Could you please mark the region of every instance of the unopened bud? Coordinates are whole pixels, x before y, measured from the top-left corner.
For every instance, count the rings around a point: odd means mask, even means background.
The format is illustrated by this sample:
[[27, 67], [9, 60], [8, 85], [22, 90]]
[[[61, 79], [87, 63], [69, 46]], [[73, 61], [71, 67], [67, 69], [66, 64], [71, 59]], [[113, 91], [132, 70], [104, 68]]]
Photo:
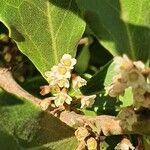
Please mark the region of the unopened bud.
[[40, 94], [44, 96], [45, 95], [49, 93], [50, 91], [50, 86], [48, 85], [44, 86], [41, 86], [40, 89], [41, 89]]
[[0, 34], [0, 40], [4, 42], [8, 42], [9, 41], [9, 37], [5, 34]]
[[11, 54], [7, 52], [4, 56], [4, 58], [6, 62], [10, 62], [12, 58], [12, 55]]
[[96, 138], [90, 137], [87, 141], [86, 145], [87, 145], [88, 150], [97, 150], [97, 145], [98, 145], [96, 140], [94, 139]]

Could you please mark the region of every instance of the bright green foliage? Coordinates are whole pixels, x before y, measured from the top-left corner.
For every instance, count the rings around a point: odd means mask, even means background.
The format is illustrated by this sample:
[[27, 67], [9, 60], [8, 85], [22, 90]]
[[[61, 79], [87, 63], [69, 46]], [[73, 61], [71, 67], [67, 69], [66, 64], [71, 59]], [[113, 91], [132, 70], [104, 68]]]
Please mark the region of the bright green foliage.
[[59, 1], [55, 0], [25, 0], [1, 0], [0, 5], [0, 20], [8, 27], [10, 32], [10, 36], [15, 40], [19, 48], [34, 64], [42, 74], [42, 75], [54, 65], [57, 64], [64, 53], [68, 53], [74, 55], [75, 55], [77, 45], [84, 31], [85, 25], [84, 21], [78, 16], [78, 9], [74, 1], [75, 0], [63, 0]]
[[149, 0], [95, 0], [93, 3], [93, 0], [76, 0], [80, 9], [81, 9], [84, 18], [88, 24], [90, 28], [91, 28], [102, 45], [107, 49], [114, 55], [125, 53], [129, 56], [134, 59], [139, 59], [145, 61], [143, 62], [147, 62], [150, 57], [150, 41], [149, 43], [150, 35], [150, 14], [149, 7], [150, 9], [150, 4]]
[[60, 150], [62, 147], [62, 145], [68, 150], [71, 148], [72, 150], [76, 149], [77, 143], [77, 142], [74, 137], [74, 130], [67, 126], [58, 119], [45, 112], [43, 112], [32, 104], [24, 100], [19, 99], [16, 97], [2, 91], [0, 93], [0, 144], [0, 148], [3, 150], [24, 150], [28, 149], [33, 150], [31, 149], [42, 150]]

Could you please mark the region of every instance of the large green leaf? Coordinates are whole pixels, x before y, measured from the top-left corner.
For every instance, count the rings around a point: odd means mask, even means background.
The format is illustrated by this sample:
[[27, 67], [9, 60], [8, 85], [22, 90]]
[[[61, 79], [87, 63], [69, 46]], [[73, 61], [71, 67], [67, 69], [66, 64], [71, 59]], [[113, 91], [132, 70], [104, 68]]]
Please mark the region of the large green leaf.
[[79, 7], [82, 11], [83, 16], [86, 21], [95, 34], [98, 39], [104, 47], [110, 51], [113, 55], [116, 55], [124, 53], [128, 54], [131, 58], [136, 59], [141, 59], [145, 62], [147, 62], [150, 57], [150, 41], [149, 43], [150, 37], [150, 14], [149, 7], [150, 9], [150, 4], [149, 0], [93, 0], [76, 0], [78, 4]]
[[[105, 66], [101, 67], [99, 71], [94, 75], [93, 76], [87, 83], [87, 85], [82, 88], [81, 89], [83, 93], [87, 95], [100, 93], [100, 92], [104, 90], [104, 84], [106, 81], [107, 80], [111, 78], [107, 76], [114, 75], [110, 73], [112, 73], [112, 69], [111, 69], [112, 67], [111, 62], [112, 61], [108, 62]], [[107, 83], [110, 84], [110, 83], [111, 82]]]
[[38, 108], [31, 103], [25, 100], [22, 100], [14, 96], [2, 91], [0, 91], [0, 149], [5, 150], [25, 150], [29, 149], [30, 150], [34, 149], [39, 150], [61, 150], [62, 145], [65, 146], [66, 150], [75, 150], [77, 146], [77, 142], [74, 136], [74, 130], [63, 123], [58, 119], [45, 112], [43, 112]]
[[143, 143], [145, 150], [149, 150], [150, 144], [150, 136], [143, 136]]
[[84, 21], [78, 16], [78, 9], [74, 0], [60, 0], [62, 1], [54, 0], [1, 0], [0, 5], [0, 19], [8, 28], [10, 32], [10, 36], [16, 41], [19, 48], [35, 65], [44, 76], [45, 71], [49, 70], [55, 64], [57, 64], [64, 53], [68, 53], [74, 55], [75, 55], [76, 49], [78, 42], [82, 35], [84, 31], [85, 25]]
[[80, 74], [84, 73], [87, 69], [89, 65], [90, 56], [89, 45], [84, 45], [81, 52], [80, 53], [77, 58], [77, 63], [75, 67], [76, 72]]

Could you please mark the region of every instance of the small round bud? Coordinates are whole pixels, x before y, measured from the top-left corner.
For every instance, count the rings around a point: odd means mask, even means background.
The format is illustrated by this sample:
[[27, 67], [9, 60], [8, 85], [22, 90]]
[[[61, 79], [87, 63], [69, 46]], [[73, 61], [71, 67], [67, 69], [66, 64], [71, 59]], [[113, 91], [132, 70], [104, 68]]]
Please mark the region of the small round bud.
[[7, 52], [4, 56], [4, 58], [6, 62], [10, 62], [12, 58], [12, 55], [11, 54]]
[[97, 145], [98, 147], [97, 141], [94, 139], [96, 138], [90, 137], [87, 141], [86, 143], [88, 150], [97, 150]]

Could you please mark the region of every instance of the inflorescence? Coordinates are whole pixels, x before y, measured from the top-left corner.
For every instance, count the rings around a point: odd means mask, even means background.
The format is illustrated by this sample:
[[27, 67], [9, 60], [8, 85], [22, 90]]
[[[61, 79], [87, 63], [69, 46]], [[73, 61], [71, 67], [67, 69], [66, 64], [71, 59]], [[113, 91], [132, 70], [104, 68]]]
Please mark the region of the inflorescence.
[[134, 104], [137, 108], [142, 106], [143, 107], [150, 108], [150, 68], [146, 68], [144, 64], [140, 61], [133, 61], [129, 59], [126, 55], [123, 55], [123, 57], [118, 56], [114, 58], [113, 64], [114, 63], [115, 65], [114, 72], [115, 70], [116, 74], [113, 78], [112, 84], [106, 87], [105, 86], [106, 93], [112, 97], [117, 97], [121, 95], [123, 96], [125, 92], [126, 89], [130, 87], [132, 88], [133, 97], [134, 101]]
[[45, 95], [49, 93], [50, 93], [55, 97], [51, 98], [54, 107], [67, 106], [72, 104], [73, 103], [79, 103], [80, 101], [81, 107], [81, 108], [92, 107], [96, 97], [96, 95], [94, 95], [86, 96], [81, 93], [80, 90], [81, 87], [86, 85], [87, 83], [87, 81], [79, 76], [76, 76], [78, 75], [72, 73], [72, 69], [73, 70], [76, 63], [76, 59], [74, 58], [72, 58], [72, 56], [68, 54], [64, 54], [61, 59], [58, 65], [53, 66], [50, 71], [45, 72], [45, 75], [49, 84], [50, 85], [42, 86], [41, 89], [41, 95]]

